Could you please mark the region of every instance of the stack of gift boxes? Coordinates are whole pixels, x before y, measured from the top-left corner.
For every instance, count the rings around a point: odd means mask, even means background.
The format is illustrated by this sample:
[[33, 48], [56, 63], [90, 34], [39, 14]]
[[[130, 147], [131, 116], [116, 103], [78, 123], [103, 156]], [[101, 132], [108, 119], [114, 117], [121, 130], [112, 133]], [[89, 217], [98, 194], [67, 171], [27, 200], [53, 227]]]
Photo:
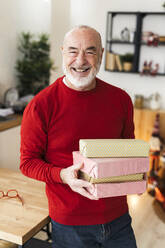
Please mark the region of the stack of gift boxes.
[[90, 182], [94, 185], [93, 189], [87, 188], [88, 191], [93, 195], [99, 198], [110, 197], [132, 194], [139, 194], [143, 193], [146, 189], [146, 174], [149, 168], [149, 144], [143, 140], [131, 139], [81, 139], [79, 142], [79, 151], [73, 151], [73, 164], [81, 163], [85, 164], [79, 172], [79, 177]]

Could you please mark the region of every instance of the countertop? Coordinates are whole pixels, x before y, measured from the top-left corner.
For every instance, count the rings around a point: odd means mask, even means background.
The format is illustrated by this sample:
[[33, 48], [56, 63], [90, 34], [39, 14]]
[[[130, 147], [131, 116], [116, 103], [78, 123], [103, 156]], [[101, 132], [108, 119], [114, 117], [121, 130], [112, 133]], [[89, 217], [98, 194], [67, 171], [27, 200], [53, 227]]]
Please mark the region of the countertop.
[[4, 131], [6, 130], [20, 125], [22, 120], [22, 116], [23, 115], [16, 114], [12, 115], [8, 116], [9, 117], [5, 120], [0, 120], [0, 132]]

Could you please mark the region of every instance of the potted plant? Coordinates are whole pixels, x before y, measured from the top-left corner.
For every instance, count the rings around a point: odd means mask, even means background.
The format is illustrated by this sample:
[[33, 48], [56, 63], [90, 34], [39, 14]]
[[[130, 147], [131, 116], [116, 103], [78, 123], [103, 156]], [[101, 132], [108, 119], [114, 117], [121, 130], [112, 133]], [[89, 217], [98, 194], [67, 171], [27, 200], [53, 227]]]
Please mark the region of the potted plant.
[[124, 71], [131, 71], [132, 70], [132, 66], [134, 57], [134, 54], [130, 53], [125, 53], [127, 54], [121, 55], [121, 59], [123, 66]]
[[50, 58], [50, 49], [49, 38], [47, 34], [42, 34], [36, 37], [35, 39], [34, 35], [28, 32], [29, 33], [22, 33], [19, 41], [19, 45], [18, 48], [20, 52], [20, 58], [17, 60], [16, 65], [17, 74], [18, 80], [18, 88], [20, 96], [24, 96], [29, 94], [33, 94], [34, 95], [44, 88], [49, 84], [49, 80], [51, 69], [54, 69], [52, 60]]

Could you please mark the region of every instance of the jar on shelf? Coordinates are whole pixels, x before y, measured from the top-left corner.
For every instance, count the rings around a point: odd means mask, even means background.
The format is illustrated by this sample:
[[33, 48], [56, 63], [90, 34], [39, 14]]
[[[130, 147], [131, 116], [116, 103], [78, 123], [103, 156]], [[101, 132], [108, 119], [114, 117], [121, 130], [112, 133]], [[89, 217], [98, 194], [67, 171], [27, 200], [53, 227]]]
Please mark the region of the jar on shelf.
[[153, 94], [150, 96], [150, 108], [153, 110], [159, 110], [161, 105], [161, 98], [159, 94], [157, 93]]
[[137, 108], [141, 109], [142, 107], [143, 109], [143, 105], [144, 97], [142, 95], [135, 95], [134, 107]]

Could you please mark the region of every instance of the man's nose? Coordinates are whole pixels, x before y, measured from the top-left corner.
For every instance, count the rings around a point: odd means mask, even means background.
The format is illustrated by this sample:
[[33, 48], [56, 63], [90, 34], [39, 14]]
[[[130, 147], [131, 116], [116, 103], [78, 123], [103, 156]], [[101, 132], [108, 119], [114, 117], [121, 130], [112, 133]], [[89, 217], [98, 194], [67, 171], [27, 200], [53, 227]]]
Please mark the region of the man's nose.
[[76, 62], [80, 65], [83, 65], [86, 61], [86, 59], [85, 52], [81, 51], [82, 52], [79, 52], [76, 58]]

